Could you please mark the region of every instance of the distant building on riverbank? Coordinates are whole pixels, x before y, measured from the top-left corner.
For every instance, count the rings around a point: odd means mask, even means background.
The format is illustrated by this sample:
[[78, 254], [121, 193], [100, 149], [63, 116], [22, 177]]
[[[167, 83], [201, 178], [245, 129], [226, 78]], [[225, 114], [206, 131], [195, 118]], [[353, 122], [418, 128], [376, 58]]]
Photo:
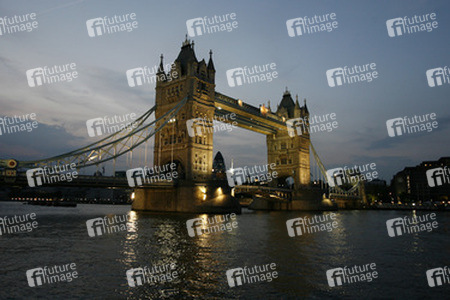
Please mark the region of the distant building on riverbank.
[[386, 202], [390, 202], [391, 200], [389, 193], [389, 188], [386, 181], [378, 178], [371, 181], [367, 181], [363, 184], [365, 184], [365, 191], [368, 202], [371, 203], [377, 201]]
[[396, 201], [407, 202], [411, 201], [415, 202], [440, 201], [448, 201], [450, 198], [450, 157], [442, 157], [436, 161], [425, 161], [414, 167], [406, 167], [401, 171], [395, 174], [391, 182], [391, 188], [393, 197]]
[[220, 151], [218, 151], [213, 161], [213, 166], [212, 170], [213, 176], [214, 179], [225, 180], [226, 178], [226, 170], [225, 161]]

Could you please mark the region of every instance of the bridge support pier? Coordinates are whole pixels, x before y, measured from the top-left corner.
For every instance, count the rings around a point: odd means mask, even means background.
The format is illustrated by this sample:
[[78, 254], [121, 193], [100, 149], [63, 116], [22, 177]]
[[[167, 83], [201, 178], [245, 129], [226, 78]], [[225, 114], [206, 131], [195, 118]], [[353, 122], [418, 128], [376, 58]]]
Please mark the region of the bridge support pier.
[[303, 210], [318, 211], [337, 210], [337, 206], [327, 199], [325, 199], [324, 194], [327, 190], [317, 189], [296, 189], [293, 194], [293, 200], [291, 203], [291, 210]]
[[241, 209], [240, 204], [235, 198], [231, 196], [231, 190], [227, 183], [222, 181], [195, 182], [187, 180], [179, 180], [176, 185], [156, 187], [142, 187], [135, 189], [135, 198], [132, 205], [132, 210], [143, 211], [167, 212], [202, 213], [215, 213], [219, 214], [232, 213], [241, 214]]

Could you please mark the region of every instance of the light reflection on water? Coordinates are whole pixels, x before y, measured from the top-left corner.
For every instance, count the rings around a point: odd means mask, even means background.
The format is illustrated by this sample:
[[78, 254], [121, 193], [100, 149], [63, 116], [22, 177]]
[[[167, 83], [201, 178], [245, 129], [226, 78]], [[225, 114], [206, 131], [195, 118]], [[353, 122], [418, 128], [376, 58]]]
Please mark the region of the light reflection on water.
[[[130, 211], [129, 206], [80, 205], [76, 208], [39, 207], [0, 202], [0, 216], [36, 212], [39, 225], [38, 229], [28, 234], [4, 235], [0, 237], [0, 249], [2, 256], [0, 264], [0, 299], [9, 298], [27, 299], [39, 297], [57, 299], [75, 298], [124, 299], [160, 298], [170, 292], [171, 298], [244, 299], [287, 299], [291, 298], [328, 299], [354, 299], [369, 295], [387, 298], [445, 298], [449, 290], [449, 286], [430, 289], [426, 283], [425, 270], [448, 264], [449, 235], [449, 212], [437, 212], [439, 228], [431, 233], [418, 233], [391, 238], [386, 234], [386, 219], [427, 213], [423, 212], [389, 211], [345, 211], [337, 212], [338, 227], [329, 232], [313, 233], [291, 238], [287, 235], [286, 220], [305, 216], [312, 217], [315, 213], [297, 212], [245, 212], [237, 216], [238, 228], [228, 231], [191, 237], [187, 234], [186, 220], [207, 215], [145, 213]], [[41, 266], [70, 263], [75, 261], [80, 278], [69, 283], [61, 283], [33, 288], [28, 287], [25, 275], [26, 270]], [[328, 287], [325, 272], [331, 268], [372, 263], [377, 263], [379, 278], [371, 283], [367, 282], [333, 288]], [[125, 274], [126, 270], [139, 267], [167, 264], [175, 263], [181, 280], [155, 285], [145, 284], [139, 287], [129, 288]], [[259, 265], [276, 262], [279, 277], [270, 283], [264, 282], [229, 288], [225, 276], [226, 270], [239, 267]], [[86, 220], [107, 215], [112, 215], [129, 214], [130, 232], [122, 232], [91, 238], [87, 235]]]

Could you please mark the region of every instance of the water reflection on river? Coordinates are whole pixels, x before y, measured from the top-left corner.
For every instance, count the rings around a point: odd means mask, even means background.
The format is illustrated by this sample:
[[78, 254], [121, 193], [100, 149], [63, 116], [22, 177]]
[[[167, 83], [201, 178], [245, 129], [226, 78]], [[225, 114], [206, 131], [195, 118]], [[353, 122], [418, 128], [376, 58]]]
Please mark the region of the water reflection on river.
[[[337, 211], [338, 227], [330, 232], [321, 232], [290, 238], [286, 232], [286, 219], [307, 216], [312, 217], [315, 213], [297, 212], [257, 212], [247, 211], [237, 216], [238, 228], [231, 231], [191, 237], [187, 233], [186, 220], [200, 216], [187, 214], [165, 214], [145, 213], [130, 211], [130, 206], [82, 205], [72, 208], [30, 206], [17, 203], [0, 202], [0, 216], [24, 214], [33, 212], [37, 214], [38, 228], [32, 232], [0, 236], [0, 249], [2, 257], [0, 264], [0, 299], [29, 299], [41, 297], [51, 299], [136, 299], [150, 298], [255, 299], [356, 299], [365, 298], [388, 299], [446, 299], [450, 293], [450, 284], [432, 288], [428, 286], [425, 274], [427, 269], [449, 265], [450, 240], [449, 236], [450, 214], [446, 212], [436, 212], [439, 225], [438, 230], [389, 238], [386, 229], [386, 220], [401, 216], [412, 215], [411, 211]], [[73, 281], [29, 288], [25, 273], [28, 269], [76, 262], [79, 277]], [[327, 284], [326, 270], [338, 267], [366, 264], [376, 262], [379, 277], [370, 283], [363, 282], [331, 288]], [[127, 269], [174, 263], [180, 279], [169, 283], [154, 285], [146, 284], [132, 288], [128, 286], [126, 275]], [[269, 283], [263, 282], [229, 288], [225, 273], [230, 268], [276, 263], [278, 278]], [[90, 238], [87, 233], [86, 221], [95, 217], [112, 216], [126, 213], [136, 225], [127, 232], [121, 232]]]

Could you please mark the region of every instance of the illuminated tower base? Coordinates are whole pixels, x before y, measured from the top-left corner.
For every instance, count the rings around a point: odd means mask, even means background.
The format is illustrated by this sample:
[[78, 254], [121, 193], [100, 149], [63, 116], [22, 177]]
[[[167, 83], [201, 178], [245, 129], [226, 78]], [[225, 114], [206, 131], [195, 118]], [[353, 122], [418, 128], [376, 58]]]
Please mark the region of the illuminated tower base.
[[167, 185], [153, 186], [150, 188], [139, 188], [135, 189], [135, 198], [132, 206], [132, 210], [143, 211], [172, 212], [199, 213], [215, 213], [219, 214], [230, 213], [241, 214], [241, 208], [239, 203], [235, 198], [231, 196], [231, 190], [226, 181], [218, 180], [210, 181], [201, 183], [187, 180], [179, 180], [176, 185]]

